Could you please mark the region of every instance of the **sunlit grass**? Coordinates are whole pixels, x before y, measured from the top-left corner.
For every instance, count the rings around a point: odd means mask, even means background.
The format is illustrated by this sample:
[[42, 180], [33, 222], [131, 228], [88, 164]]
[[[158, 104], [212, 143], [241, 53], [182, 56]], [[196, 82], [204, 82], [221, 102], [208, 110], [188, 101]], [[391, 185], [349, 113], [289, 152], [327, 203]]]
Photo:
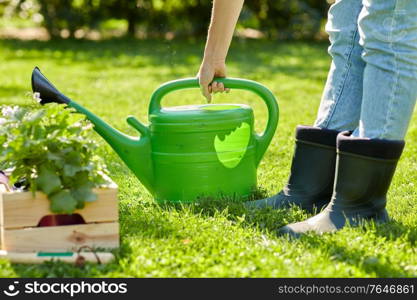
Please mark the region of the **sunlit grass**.
[[[392, 218], [391, 223], [375, 226], [371, 223], [365, 228], [347, 228], [338, 233], [321, 236], [309, 235], [295, 241], [275, 236], [275, 230], [286, 223], [305, 219], [308, 215], [300, 209], [247, 211], [240, 203], [214, 202], [188, 206], [158, 206], [144, 189], [104, 142], [100, 152], [106, 159], [114, 180], [120, 187], [120, 214], [122, 245], [114, 263], [104, 266], [87, 265], [83, 270], [70, 265], [51, 263], [38, 266], [12, 265], [5, 261], [0, 261], [0, 276], [44, 277], [53, 276], [135, 276], [227, 277], [314, 276], [320, 277], [363, 276], [369, 277], [392, 276], [417, 276], [416, 240], [417, 236], [417, 143], [417, 122], [415, 114], [407, 139], [407, 146], [390, 191], [388, 209]], [[203, 47], [202, 43], [179, 41], [143, 41], [113, 40], [97, 42], [89, 41], [21, 42], [22, 41], [0, 41], [0, 104], [24, 104], [28, 99], [27, 94], [30, 90], [30, 75], [33, 67], [37, 66], [66, 94], [124, 132], [134, 134], [124, 120], [131, 113], [146, 123], [148, 102], [152, 91], [164, 81], [193, 76], [197, 73]], [[294, 140], [293, 135], [296, 124], [311, 124], [314, 120], [329, 65], [325, 44], [290, 43], [241, 40], [233, 43], [228, 60], [229, 76], [256, 80], [268, 86], [278, 98], [281, 112], [278, 130], [258, 170], [259, 186], [269, 194], [276, 193], [283, 185], [288, 175]], [[254, 107], [257, 131], [262, 131], [266, 123], [266, 109], [260, 99], [247, 92], [232, 91], [229, 95], [216, 95], [214, 101], [218, 103], [245, 103]], [[176, 92], [164, 99], [164, 105], [182, 105], [204, 102], [197, 90]]]

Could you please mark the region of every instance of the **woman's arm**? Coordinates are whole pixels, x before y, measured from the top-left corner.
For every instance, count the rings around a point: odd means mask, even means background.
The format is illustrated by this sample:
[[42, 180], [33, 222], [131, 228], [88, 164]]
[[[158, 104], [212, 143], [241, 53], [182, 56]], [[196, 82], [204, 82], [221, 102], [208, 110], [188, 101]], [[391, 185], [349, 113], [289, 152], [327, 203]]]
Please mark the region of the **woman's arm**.
[[223, 84], [214, 82], [210, 84], [214, 77], [226, 77], [226, 69], [225, 62], [228, 50], [230, 46], [236, 24], [244, 2], [244, 0], [214, 0], [211, 21], [210, 25], [202, 63], [198, 74], [199, 80], [203, 95], [211, 102], [211, 92], [224, 92], [225, 90]]

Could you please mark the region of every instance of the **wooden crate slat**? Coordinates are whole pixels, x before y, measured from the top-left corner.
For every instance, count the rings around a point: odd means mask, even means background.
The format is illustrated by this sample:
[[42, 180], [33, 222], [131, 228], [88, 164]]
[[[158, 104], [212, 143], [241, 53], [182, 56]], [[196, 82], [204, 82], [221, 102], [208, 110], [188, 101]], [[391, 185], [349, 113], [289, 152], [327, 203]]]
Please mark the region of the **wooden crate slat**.
[[[0, 259], [8, 259], [11, 263], [32, 264], [39, 264], [43, 263], [47, 261], [58, 261], [68, 263], [75, 263], [78, 257], [78, 254], [74, 252], [72, 255], [64, 256], [52, 256], [41, 256], [36, 253], [31, 252], [31, 253], [14, 252], [10, 252], [0, 251]], [[80, 254], [87, 262], [98, 263], [97, 256], [102, 264], [108, 263], [114, 260], [114, 254], [107, 252], [94, 252], [96, 253], [88, 252], [83, 252]]]
[[51, 252], [77, 251], [82, 245], [87, 245], [91, 247], [110, 248], [117, 248], [119, 245], [119, 225], [117, 221], [110, 223], [88, 224], [79, 225], [43, 227], [20, 229], [4, 229], [4, 240], [3, 249], [12, 252], [36, 252], [40, 251]]
[[[32, 227], [37, 226], [42, 217], [51, 214], [49, 208], [50, 202], [43, 193], [37, 193], [33, 198], [31, 192], [26, 192], [18, 193], [2, 193], [2, 199], [0, 198], [3, 208], [2, 209], [2, 217], [0, 214], [0, 222], [5, 229], [12, 228]], [[118, 211], [117, 188], [103, 188], [94, 190], [98, 197], [96, 201], [86, 204], [84, 209], [75, 211], [84, 218], [86, 223], [117, 221], [118, 219]]]

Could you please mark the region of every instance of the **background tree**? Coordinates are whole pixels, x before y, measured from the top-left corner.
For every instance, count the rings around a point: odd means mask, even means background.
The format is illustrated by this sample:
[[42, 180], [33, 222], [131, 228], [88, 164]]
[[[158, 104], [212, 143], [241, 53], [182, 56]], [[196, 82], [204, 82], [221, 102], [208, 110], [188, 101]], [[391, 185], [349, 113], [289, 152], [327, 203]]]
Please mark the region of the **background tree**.
[[[104, 21], [111, 19], [125, 20], [127, 24], [126, 34], [133, 36], [140, 30], [145, 37], [160, 37], [169, 32], [179, 36], [205, 36], [210, 17], [211, 1], [203, 0], [171, 0], [167, 1], [161, 0], [0, 0], [0, 14], [5, 15], [13, 12], [21, 17], [29, 16], [28, 10], [40, 13], [43, 17], [43, 25], [52, 37], [59, 37], [63, 29], [69, 30], [69, 37], [73, 37], [77, 29], [91, 29], [100, 28], [100, 24]], [[270, 38], [301, 39], [313, 39], [321, 29], [321, 25], [326, 16], [328, 5], [332, 0], [253, 0], [246, 1], [240, 24], [260, 31]]]

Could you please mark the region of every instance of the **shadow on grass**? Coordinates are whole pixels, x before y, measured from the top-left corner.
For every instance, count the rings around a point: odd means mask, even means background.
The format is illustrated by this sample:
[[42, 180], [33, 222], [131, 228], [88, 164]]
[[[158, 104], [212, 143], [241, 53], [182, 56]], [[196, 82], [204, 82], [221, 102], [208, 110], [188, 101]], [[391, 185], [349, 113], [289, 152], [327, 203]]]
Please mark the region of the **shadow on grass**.
[[[121, 234], [124, 240], [118, 250], [114, 252], [117, 260], [107, 265], [87, 264], [81, 268], [70, 264], [64, 264], [57, 262], [49, 262], [39, 265], [11, 265], [17, 276], [26, 277], [92, 277], [117, 271], [122, 268], [119, 262], [120, 258], [128, 261], [134, 258], [134, 251], [128, 240], [138, 235], [145, 238], [160, 239], [168, 238], [176, 235], [176, 227], [160, 215], [150, 215], [145, 212], [124, 216], [121, 225]], [[210, 217], [219, 211], [227, 210], [227, 218], [233, 222], [244, 217], [244, 222], [238, 222], [243, 226], [254, 226], [263, 231], [273, 231], [278, 227], [289, 222], [301, 220], [306, 217], [301, 210], [293, 209], [289, 211], [266, 209], [247, 210], [242, 203], [218, 201], [213, 203], [178, 205], [180, 204], [165, 204], [159, 207], [164, 210], [180, 212], [186, 209], [204, 217]], [[331, 261], [344, 263], [359, 268], [368, 274], [378, 277], [405, 277], [413, 275], [403, 270], [398, 265], [392, 264], [389, 259], [381, 258], [370, 255], [366, 248], [360, 249], [347, 247], [336, 239], [314, 234], [310, 234], [289, 242], [300, 243], [300, 247], [304, 247], [307, 253], [309, 248], [313, 250], [322, 249], [330, 257]], [[403, 238], [405, 234], [409, 234], [408, 240], [415, 242], [415, 230], [396, 222], [391, 222], [381, 225], [368, 224], [359, 230], [370, 230], [377, 235], [392, 239]], [[156, 205], [149, 203], [149, 209]]]
[[[296, 207], [289, 209], [283, 209], [261, 208], [262, 209], [249, 208], [245, 205], [245, 201], [240, 199], [229, 199], [201, 199], [193, 203], [172, 203], [168, 202], [160, 204], [161, 209], [168, 210], [174, 210], [178, 212], [185, 210], [204, 217], [212, 217], [221, 212], [223, 212], [227, 219], [233, 222], [237, 222], [245, 227], [254, 227], [261, 231], [270, 232], [274, 232], [279, 228], [289, 223], [299, 221], [306, 217], [306, 214], [300, 209]], [[249, 201], [267, 198], [267, 193], [261, 189], [254, 192]]]
[[[207, 200], [191, 204], [180, 204], [166, 203], [160, 206], [162, 209], [175, 210], [180, 211], [186, 209], [204, 217], [213, 217], [217, 212], [225, 211], [225, 216], [231, 221], [240, 221], [239, 224], [244, 227], [255, 227], [261, 231], [274, 233], [280, 227], [289, 223], [305, 220], [308, 216], [305, 212], [298, 208], [276, 210], [267, 208], [265, 209], [249, 209], [240, 201]], [[409, 277], [414, 275], [404, 270], [400, 266], [392, 263], [389, 258], [383, 257], [377, 257], [370, 255], [366, 248], [360, 248], [348, 247], [344, 244], [340, 244], [344, 239], [338, 240], [337, 235], [342, 233], [340, 232], [331, 234], [327, 237], [315, 234], [307, 234], [297, 239], [282, 237], [286, 239], [290, 242], [299, 243], [301, 247], [314, 250], [321, 249], [333, 260], [353, 266], [377, 277]], [[416, 228], [395, 221], [391, 221], [385, 224], [376, 224], [372, 222], [366, 222], [363, 226], [355, 228], [357, 234], [365, 236], [367, 231], [376, 236], [386, 238], [387, 242], [401, 239], [410, 244], [410, 247], [414, 247], [416, 242], [417, 232]], [[258, 198], [264, 198], [264, 195]]]
[[416, 247], [417, 235], [417, 228], [414, 226], [408, 226], [404, 224], [397, 221], [391, 219], [388, 223], [378, 225], [375, 229], [375, 234], [380, 237], [384, 237], [386, 240], [393, 241], [400, 239], [407, 241], [412, 247]]
[[331, 260], [348, 264], [361, 269], [368, 274], [375, 274], [376, 277], [402, 277], [411, 276], [408, 273], [400, 269], [398, 265], [392, 264], [389, 259], [375, 257], [369, 255], [367, 249], [355, 249], [347, 247], [343, 245], [339, 245], [336, 239], [326, 239], [319, 235], [315, 234], [308, 234], [300, 238], [300, 240], [304, 245], [313, 249], [327, 249], [325, 250], [330, 256]]
[[[159, 65], [172, 66], [171, 75], [181, 75], [174, 67], [189, 67], [200, 63], [204, 46], [204, 41], [174, 40], [170, 41], [164, 40], [138, 40], [122, 38], [97, 41], [81, 40], [24, 41], [14, 39], [0, 40], [0, 45], [11, 52], [5, 54], [5, 59], [23, 60], [32, 61], [37, 59], [42, 60], [47, 59], [61, 65], [70, 65], [74, 63], [88, 63], [88, 67], [92, 70], [101, 70], [120, 67], [138, 68]], [[271, 74], [277, 72], [296, 78], [319, 78], [324, 81], [327, 67], [323, 68], [323, 64], [328, 64], [328, 58], [326, 52], [327, 43], [299, 42], [280, 42], [261, 40], [238, 40], [234, 43], [228, 58], [233, 63], [238, 63], [240, 73], [253, 77], [263, 73]], [[24, 55], [16, 56], [16, 51], [24, 51]]]

